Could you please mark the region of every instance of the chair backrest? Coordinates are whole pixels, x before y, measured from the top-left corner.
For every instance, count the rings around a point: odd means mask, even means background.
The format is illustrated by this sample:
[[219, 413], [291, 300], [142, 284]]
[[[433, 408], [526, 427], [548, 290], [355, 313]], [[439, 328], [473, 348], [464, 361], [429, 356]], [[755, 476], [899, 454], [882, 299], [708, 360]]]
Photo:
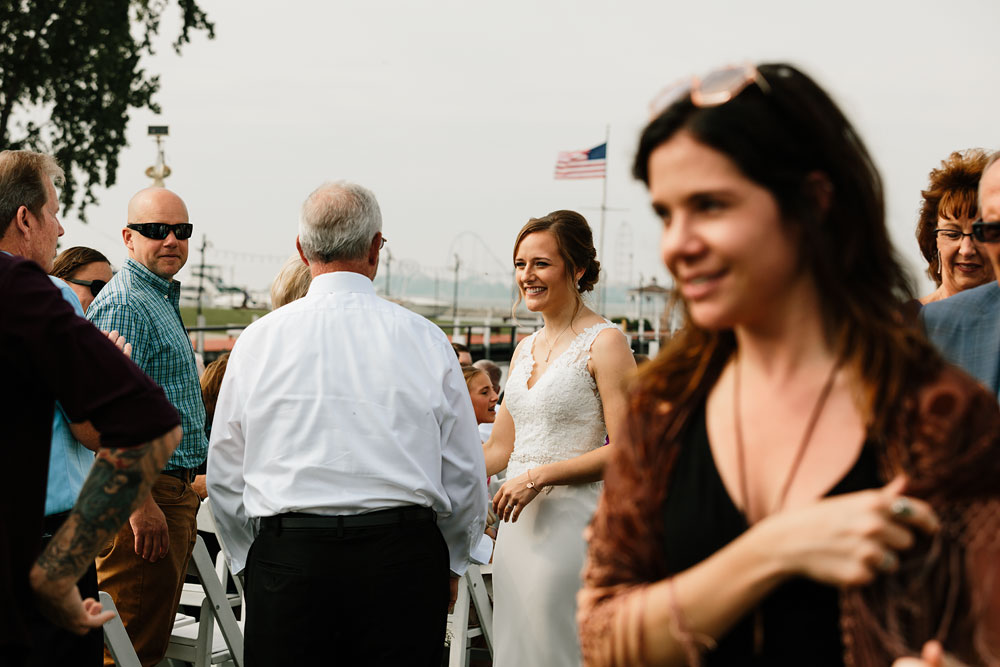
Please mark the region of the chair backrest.
[[99, 595], [99, 601], [104, 611], [115, 611], [115, 616], [103, 625], [104, 642], [116, 664], [120, 667], [141, 667], [141, 664], [117, 610], [113, 600], [108, 593], [101, 591]]
[[[220, 551], [217, 557], [215, 565], [218, 578], [224, 585], [228, 580], [230, 573], [228, 565], [230, 561], [230, 552], [221, 534], [217, 532], [216, 525], [211, 510], [210, 499], [206, 498], [200, 505], [197, 516], [197, 530], [214, 534], [220, 546]], [[242, 603], [241, 615], [239, 625], [243, 627], [246, 615], [245, 604], [245, 596], [242, 581], [237, 575], [231, 575]]]
[[[207, 600], [211, 606], [215, 620], [218, 624], [235, 663], [237, 667], [243, 667], [243, 636], [232, 609], [222, 583], [218, 577], [210, 556], [202, 538], [198, 535], [192, 555], [189, 570], [196, 575], [204, 588]], [[206, 619], [200, 620], [203, 624]]]

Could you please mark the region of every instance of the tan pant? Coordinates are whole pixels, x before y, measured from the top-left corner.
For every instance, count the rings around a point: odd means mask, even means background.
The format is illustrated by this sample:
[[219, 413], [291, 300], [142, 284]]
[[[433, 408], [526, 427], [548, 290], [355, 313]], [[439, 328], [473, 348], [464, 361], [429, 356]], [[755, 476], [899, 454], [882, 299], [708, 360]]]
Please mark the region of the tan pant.
[[[162, 661], [167, 647], [187, 568], [197, 534], [196, 521], [199, 500], [191, 485], [171, 476], [160, 474], [154, 482], [151, 495], [166, 517], [170, 546], [165, 557], [155, 562], [144, 560], [135, 553], [135, 536], [128, 521], [97, 557], [98, 587], [112, 597], [143, 667], [151, 667]], [[116, 665], [105, 649], [104, 666], [109, 667]]]

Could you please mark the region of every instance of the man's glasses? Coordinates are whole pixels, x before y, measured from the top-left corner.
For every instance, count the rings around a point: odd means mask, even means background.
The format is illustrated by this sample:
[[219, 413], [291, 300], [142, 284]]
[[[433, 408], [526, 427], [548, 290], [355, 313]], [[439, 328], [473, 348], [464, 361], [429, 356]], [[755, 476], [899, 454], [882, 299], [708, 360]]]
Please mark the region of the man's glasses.
[[381, 238], [379, 249], [380, 250], [384, 247], [387, 242], [387, 238], [383, 236]]
[[940, 228], [936, 228], [934, 231], [939, 239], [943, 239], [949, 243], [960, 243], [964, 237], [971, 237], [977, 239], [974, 231], [970, 233], [964, 233], [960, 230]]
[[996, 221], [990, 222], [986, 222], [981, 220], [973, 223], [972, 228], [972, 234], [977, 241], [985, 243], [993, 243], [1000, 242], [1000, 222]]
[[97, 297], [99, 293], [107, 283], [105, 281], [97, 279], [95, 280], [82, 280], [67, 278], [64, 281], [78, 285], [89, 287], [91, 292], [92, 296]]
[[182, 223], [173, 225], [165, 223], [130, 223], [125, 226], [135, 231], [147, 238], [154, 240], [165, 240], [172, 230], [175, 236], [178, 241], [187, 240], [192, 236], [193, 230], [193, 224], [189, 223]]
[[697, 107], [707, 107], [720, 106], [737, 97], [747, 86], [756, 83], [763, 93], [770, 93], [770, 86], [754, 65], [747, 64], [740, 66], [731, 66], [716, 70], [702, 77], [694, 76], [689, 79], [684, 79], [663, 89], [650, 103], [650, 116], [656, 117], [671, 105], [689, 94], [691, 101]]

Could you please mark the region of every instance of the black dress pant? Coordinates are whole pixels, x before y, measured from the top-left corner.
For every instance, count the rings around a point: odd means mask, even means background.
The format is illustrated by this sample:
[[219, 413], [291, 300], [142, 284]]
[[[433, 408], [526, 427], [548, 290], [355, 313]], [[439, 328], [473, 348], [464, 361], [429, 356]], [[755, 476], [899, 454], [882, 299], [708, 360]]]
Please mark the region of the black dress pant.
[[291, 528], [263, 524], [249, 552], [246, 574], [245, 666], [260, 667], [288, 664], [309, 664], [365, 666], [441, 666], [449, 595], [449, 557], [446, 543], [432, 517], [380, 526], [348, 528], [325, 527]]

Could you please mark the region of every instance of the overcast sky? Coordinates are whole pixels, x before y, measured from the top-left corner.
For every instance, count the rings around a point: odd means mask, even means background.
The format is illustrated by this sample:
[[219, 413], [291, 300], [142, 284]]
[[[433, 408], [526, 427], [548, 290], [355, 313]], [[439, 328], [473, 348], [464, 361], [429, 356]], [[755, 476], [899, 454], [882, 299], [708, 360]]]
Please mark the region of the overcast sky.
[[326, 179], [347, 178], [371, 188], [379, 199], [396, 271], [440, 267], [443, 280], [457, 251], [466, 265], [494, 275], [508, 272], [515, 233], [527, 219], [560, 208], [580, 209], [598, 233], [601, 181], [555, 181], [552, 176], [557, 152], [597, 146], [610, 125], [608, 192], [609, 213], [602, 260], [610, 277], [666, 276], [657, 251], [659, 229], [643, 188], [629, 177], [629, 166], [650, 99], [664, 85], [727, 63], [786, 60], [803, 68], [832, 93], [867, 141], [887, 183], [889, 223], [898, 249], [918, 274], [922, 268], [913, 234], [921, 190], [931, 169], [952, 150], [975, 146], [1000, 147], [999, 4], [996, 0], [811, 2], [794, 0], [708, 2], [552, 0], [485, 2], [474, 0], [358, 0], [275, 2], [200, 2], [216, 25], [216, 40], [197, 35], [178, 58], [167, 45], [175, 34], [175, 21], [165, 19], [163, 46], [146, 67], [161, 74], [161, 115], [134, 111], [116, 183], [87, 214], [91, 223], [82, 226], [72, 212], [64, 218], [63, 247], [91, 244], [119, 264], [127, 257], [119, 235], [130, 195], [150, 182], [143, 174], [156, 155], [146, 125], [168, 123], [167, 160], [174, 173], [166, 183], [186, 199], [196, 232], [188, 267], [197, 263], [196, 247], [205, 233], [212, 245], [207, 261], [227, 266], [226, 276], [254, 288], [266, 287], [294, 245], [299, 206], [309, 192]]

